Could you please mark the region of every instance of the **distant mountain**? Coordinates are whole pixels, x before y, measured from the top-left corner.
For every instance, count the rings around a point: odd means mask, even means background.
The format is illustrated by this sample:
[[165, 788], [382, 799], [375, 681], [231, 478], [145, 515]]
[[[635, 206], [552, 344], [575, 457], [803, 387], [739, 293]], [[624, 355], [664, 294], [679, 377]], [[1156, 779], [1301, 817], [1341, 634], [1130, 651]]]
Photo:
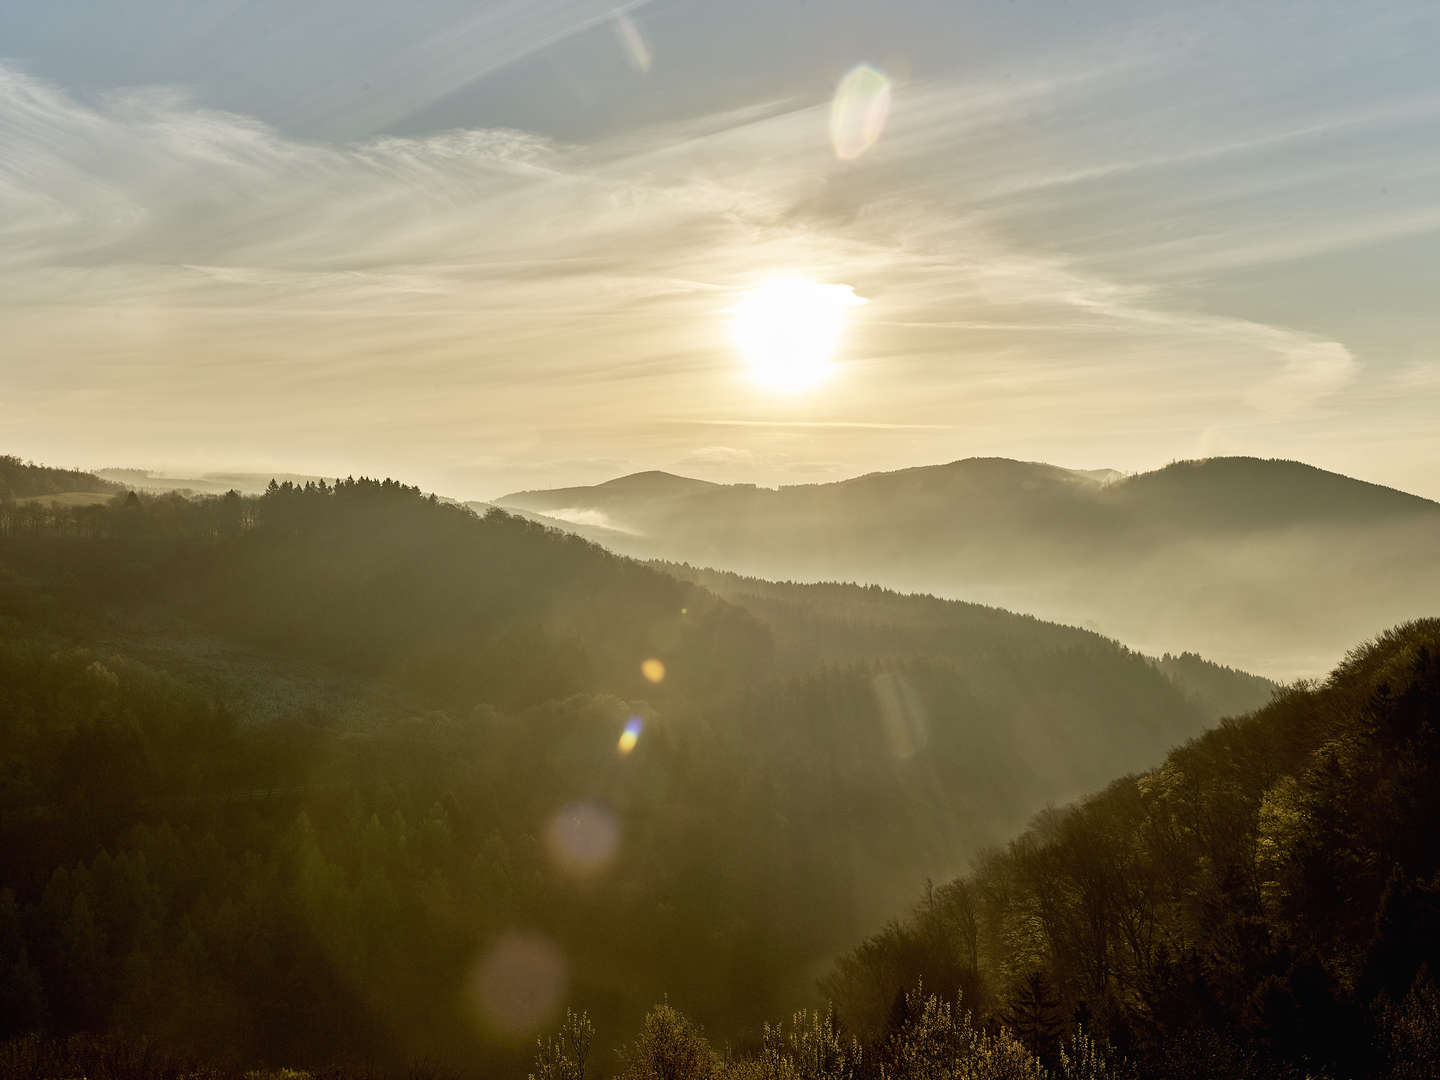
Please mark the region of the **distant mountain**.
[[1397, 622], [1440, 610], [1440, 503], [1289, 461], [1228, 457], [1181, 463], [1131, 477], [995, 458], [974, 458], [943, 465], [871, 474], [836, 483], [767, 488], [710, 484], [652, 473], [591, 487], [516, 493], [497, 500], [498, 506], [565, 519], [574, 529], [627, 554], [719, 567], [766, 578], [858, 581], [982, 602], [1094, 627], [1153, 653], [1196, 650], [1222, 662], [1283, 677], [1319, 674], [1353, 642]]

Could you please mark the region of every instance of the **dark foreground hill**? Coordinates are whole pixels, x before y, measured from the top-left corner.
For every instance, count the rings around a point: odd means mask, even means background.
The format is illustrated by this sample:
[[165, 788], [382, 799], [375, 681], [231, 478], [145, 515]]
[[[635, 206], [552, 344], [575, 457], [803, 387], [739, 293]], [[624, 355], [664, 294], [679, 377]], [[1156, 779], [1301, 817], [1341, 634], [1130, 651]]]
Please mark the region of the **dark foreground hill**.
[[54, 509], [0, 531], [0, 998], [6, 1031], [121, 1031], [185, 1051], [267, 1062], [445, 1060], [484, 1074], [524, 1063], [535, 1029], [571, 1000], [618, 1034], [667, 992], [720, 1033], [740, 1033], [802, 999], [834, 953], [894, 909], [925, 875], [949, 873], [1043, 806], [1144, 764], [1216, 720], [1222, 702], [1264, 699], [1269, 686], [1188, 657], [1157, 663], [1095, 635], [989, 609], [859, 589], [818, 590], [681, 578], [501, 513], [482, 518], [390, 481], [273, 486], [262, 498], [118, 497], [108, 505]]
[[1232, 719], [1171, 753], [1160, 767], [1116, 782], [1083, 802], [1044, 813], [1018, 838], [978, 860], [972, 873], [926, 893], [910, 919], [890, 926], [840, 962], [825, 984], [855, 1031], [877, 1035], [895, 1024], [894, 1003], [919, 980], [942, 995], [962, 990], [970, 1008], [1008, 1024], [1052, 1064], [1062, 1035], [1078, 1023], [1124, 1052], [1144, 1077], [1434, 1077], [1440, 1067], [1440, 821], [1440, 619], [1403, 626], [1352, 652], [1323, 684], [1291, 689], [1250, 716]]
[[[535, 1043], [528, 1075], [538, 1080], [615, 1076], [628, 1080], [904, 1080], [1411, 1080], [1435, 1077], [1440, 1047], [1440, 844], [1432, 827], [1440, 808], [1440, 620], [1398, 628], [1352, 654], [1322, 686], [1298, 687], [1174, 751], [1159, 768], [1121, 779], [1085, 801], [1043, 814], [1016, 840], [979, 858], [971, 875], [926, 890], [910, 919], [892, 923], [839, 962], [824, 982], [831, 1006], [797, 1013], [737, 1041], [712, 1039], [670, 1001], [651, 1008], [616, 1054], [588, 1015], [595, 988], [570, 987], [564, 997], [578, 1006]], [[97, 949], [112, 926], [158, 910], [135, 886], [214, 873], [218, 852], [211, 838], [203, 865], [180, 870], [162, 857], [178, 840], [168, 825], [158, 836], [142, 830], [150, 851], [109, 856], [52, 878], [40, 903], [55, 910], [38, 923], [68, 937], [61, 960], [75, 978], [65, 989], [82, 1001], [110, 971]], [[83, 1074], [102, 1080], [292, 1080], [294, 1072], [252, 1073], [229, 1063], [258, 1057], [230, 1031], [200, 1063], [135, 1039], [157, 1020], [153, 1012], [117, 1014], [120, 1036], [25, 1037], [0, 1047], [0, 1064], [24, 1079]], [[300, 904], [322, 902], [285, 946], [328, 937], [331, 944], [294, 965], [291, 978], [333, 961], [343, 873], [322, 854], [307, 812], [294, 839]], [[7, 894], [0, 927], [7, 950], [0, 985], [8, 1008], [44, 1009], [44, 939], [26, 939], [24, 910]], [[510, 948], [521, 960], [499, 998], [518, 1017], [554, 974], [532, 937]], [[417, 1070], [361, 1065], [323, 1071], [337, 1080], [438, 1074], [434, 1059]], [[194, 929], [187, 926], [185, 980], [219, 975]], [[372, 818], [365, 861], [397, 857]], [[228, 884], [241, 896], [253, 895], [262, 861], [252, 855], [247, 874]], [[124, 970], [131, 980], [148, 974], [155, 957], [133, 951]], [[486, 963], [467, 985], [485, 1003], [495, 966]], [[453, 1074], [496, 1075], [497, 1064], [472, 1058]], [[693, 955], [717, 979], [728, 973], [720, 957]], [[409, 952], [408, 964], [444, 965], [444, 955]], [[171, 987], [191, 1010], [195, 981]], [[374, 906], [387, 892], [372, 880], [363, 893]], [[301, 1011], [307, 1025], [328, 1011], [311, 1002]], [[204, 1043], [187, 1029], [169, 1044]], [[269, 1015], [275, 1025], [295, 1017], [283, 1007]], [[414, 1031], [392, 1029], [391, 1038], [407, 1044]], [[374, 986], [360, 1009], [385, 999]]]
[[747, 485], [717, 485], [658, 474], [641, 474], [594, 487], [515, 493], [498, 504], [563, 519], [619, 552], [722, 568], [773, 579], [862, 581], [962, 598], [1096, 627], [1149, 651], [1197, 650], [1213, 659], [1286, 678], [1322, 674], [1355, 642], [1405, 619], [1440, 610], [1440, 504], [1292, 462], [1217, 457], [1125, 478], [1002, 459], [972, 459], [831, 483], [766, 489]]

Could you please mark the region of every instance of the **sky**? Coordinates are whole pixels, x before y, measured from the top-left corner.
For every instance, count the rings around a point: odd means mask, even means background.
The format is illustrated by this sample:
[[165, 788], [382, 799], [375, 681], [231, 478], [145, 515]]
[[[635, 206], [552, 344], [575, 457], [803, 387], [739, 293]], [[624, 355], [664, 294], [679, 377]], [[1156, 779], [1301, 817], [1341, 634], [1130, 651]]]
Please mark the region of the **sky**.
[[[467, 0], [129, 0], [0, 0], [0, 451], [66, 466], [391, 475], [461, 498], [590, 482], [653, 467], [716, 480], [793, 484], [989, 454], [1130, 472], [1217, 453], [1290, 458], [1440, 499], [1440, 7], [1430, 3], [953, 2], [822, 0]], [[754, 287], [777, 277], [808, 280], [851, 298], [830, 376], [799, 394], [754, 379], [733, 338], [734, 313]], [[860, 141], [834, 138], [836, 90], [863, 64], [874, 108]]]

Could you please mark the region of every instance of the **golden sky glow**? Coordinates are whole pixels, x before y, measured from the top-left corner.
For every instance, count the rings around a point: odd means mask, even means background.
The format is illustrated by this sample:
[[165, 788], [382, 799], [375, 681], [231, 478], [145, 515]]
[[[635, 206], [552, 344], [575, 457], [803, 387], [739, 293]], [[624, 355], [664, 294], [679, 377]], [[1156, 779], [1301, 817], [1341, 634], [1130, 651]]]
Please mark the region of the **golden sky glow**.
[[[992, 453], [1082, 467], [1149, 468], [1175, 458], [1233, 452], [1290, 457], [1438, 496], [1440, 377], [1430, 346], [1440, 327], [1425, 269], [1440, 217], [1432, 201], [1440, 86], [1417, 51], [1435, 14], [1419, 6], [1356, 22], [1303, 7], [1230, 23], [1207, 9], [1163, 5], [1140, 22], [1102, 3], [1070, 37], [1022, 12], [966, 13], [923, 3], [834, 11], [827, 49], [813, 55], [784, 34], [801, 13], [782, 3], [735, 25], [658, 1], [614, 17], [600, 4], [494, 5], [455, 28], [424, 2], [414, 44], [358, 36], [368, 91], [319, 59], [257, 35], [249, 82], [193, 58], [246, 49], [244, 35], [176, 43], [161, 6], [141, 5], [109, 35], [156, 34], [143, 63], [101, 38], [52, 46], [43, 21], [0, 15], [0, 31], [28, 59], [0, 61], [0, 431], [6, 449], [67, 465], [397, 474], [459, 497], [598, 480], [647, 467], [773, 485]], [[776, 278], [808, 282], [839, 303], [770, 303]]]

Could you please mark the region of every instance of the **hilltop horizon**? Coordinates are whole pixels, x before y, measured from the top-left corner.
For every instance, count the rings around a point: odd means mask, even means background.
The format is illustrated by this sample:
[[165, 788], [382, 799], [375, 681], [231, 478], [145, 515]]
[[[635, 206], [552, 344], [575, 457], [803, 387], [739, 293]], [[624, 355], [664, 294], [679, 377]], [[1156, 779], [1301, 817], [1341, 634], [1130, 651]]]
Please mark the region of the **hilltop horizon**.
[[1108, 468], [1075, 468], [1039, 460], [996, 455], [973, 455], [927, 464], [905, 465], [821, 480], [766, 484], [744, 479], [725, 480], [700, 477], [681, 471], [662, 468], [647, 468], [625, 473], [591, 484], [557, 485], [553, 487], [518, 489], [483, 501], [500, 502], [509, 497], [547, 492], [618, 487], [631, 481], [650, 480], [673, 480], [711, 487], [750, 487], [776, 491], [788, 488], [810, 488], [845, 484], [874, 477], [937, 470], [974, 463], [992, 462], [1053, 469], [1099, 485], [1159, 473], [1179, 466], [1200, 465], [1221, 462], [1246, 462], [1297, 466], [1407, 496], [1440, 506], [1440, 501], [1395, 485], [1364, 479], [1342, 471], [1323, 468], [1297, 458], [1271, 457], [1243, 454], [1226, 454], [1187, 458], [1174, 458], [1161, 465], [1130, 471]]
[[[1335, 664], [1353, 639], [1440, 606], [1440, 502], [1286, 459], [1221, 457], [1176, 462], [1131, 475], [989, 456], [866, 474], [836, 481], [764, 487], [748, 483], [726, 484], [659, 470], [634, 472], [585, 486], [513, 492], [493, 500], [462, 500], [440, 491], [436, 496], [484, 512], [495, 507], [638, 559], [689, 564], [779, 581], [873, 583], [905, 593], [964, 600], [1101, 632], [1153, 656], [1195, 649], [1220, 662], [1282, 680], [1314, 677]], [[273, 481], [263, 473], [206, 478], [150, 477], [111, 469], [96, 481], [101, 489], [121, 478], [145, 491], [219, 495], [232, 488], [255, 495]], [[322, 478], [277, 474], [301, 488]], [[83, 503], [105, 496], [76, 494]]]
[[[1236, 453], [1173, 458], [1128, 469], [1115, 468], [1107, 464], [1074, 466], [1038, 458], [995, 453], [978, 453], [940, 460], [903, 463], [816, 478], [766, 481], [753, 470], [686, 467], [683, 463], [637, 463], [632, 467], [618, 465], [611, 471], [597, 472], [594, 465], [571, 471], [556, 482], [509, 487], [500, 486], [482, 493], [430, 481], [444, 471], [421, 469], [402, 472], [406, 479], [439, 496], [466, 503], [497, 503], [508, 498], [553, 491], [595, 488], [648, 477], [665, 477], [718, 487], [803, 488], [840, 484], [876, 476], [945, 468], [971, 462], [1004, 462], [1057, 469], [1100, 484], [1160, 472], [1178, 465], [1231, 460], [1297, 465], [1440, 504], [1440, 476], [1433, 494], [1295, 457]], [[367, 468], [354, 467], [314, 468], [298, 463], [268, 467], [239, 464], [210, 468], [112, 463], [101, 465], [71, 457], [43, 459], [11, 447], [0, 449], [21, 459], [52, 467], [89, 472], [105, 479], [151, 491], [190, 490], [198, 494], [221, 494], [232, 486], [243, 494], [262, 492], [271, 479], [298, 482], [399, 474], [393, 467]]]

